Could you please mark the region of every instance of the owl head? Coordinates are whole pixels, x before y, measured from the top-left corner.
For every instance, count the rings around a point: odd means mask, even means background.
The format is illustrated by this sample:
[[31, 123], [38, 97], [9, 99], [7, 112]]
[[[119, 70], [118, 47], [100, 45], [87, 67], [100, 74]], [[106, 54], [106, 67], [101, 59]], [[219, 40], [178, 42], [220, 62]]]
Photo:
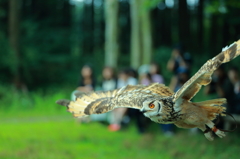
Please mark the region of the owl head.
[[143, 102], [143, 106], [141, 110], [144, 114], [146, 117], [150, 117], [155, 116], [161, 111], [162, 105], [163, 103], [159, 100], [153, 99], [149, 99], [151, 100], [147, 100]]
[[170, 100], [168, 99], [148, 99], [143, 102], [143, 106], [141, 110], [144, 114], [147, 117], [151, 119], [152, 118], [157, 116], [158, 120], [161, 121], [168, 121], [168, 119], [171, 115], [169, 114], [174, 110], [172, 109], [173, 103], [168, 101]]

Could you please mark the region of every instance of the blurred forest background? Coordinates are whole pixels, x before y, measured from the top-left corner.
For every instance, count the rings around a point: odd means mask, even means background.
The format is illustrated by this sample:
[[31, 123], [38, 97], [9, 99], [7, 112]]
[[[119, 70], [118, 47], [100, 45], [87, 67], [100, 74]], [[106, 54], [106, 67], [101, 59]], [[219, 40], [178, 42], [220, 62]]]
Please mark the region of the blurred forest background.
[[32, 89], [59, 84], [76, 84], [79, 79], [79, 73], [82, 66], [87, 63], [92, 64], [97, 77], [101, 76], [101, 69], [106, 65], [115, 67], [118, 69], [126, 66], [130, 66], [136, 68], [143, 64], [147, 64], [154, 60], [160, 65], [167, 82], [172, 75], [165, 71], [167, 61], [171, 55], [171, 47], [177, 43], [181, 43], [192, 56], [194, 61], [192, 71], [196, 71], [206, 60], [220, 52], [222, 47], [226, 46], [240, 38], [240, 3], [236, 0], [143, 0], [52, 0], [48, 1], [36, 0], [0, 0], [0, 52], [1, 56], [0, 61], [0, 80], [2, 84], [13, 84], [20, 89], [24, 84], [28, 89]]
[[[104, 66], [112, 66], [118, 71], [125, 67], [131, 67], [137, 70], [141, 65], [156, 62], [161, 68], [166, 85], [168, 84], [173, 74], [166, 69], [167, 62], [171, 56], [173, 44], [182, 44], [192, 57], [191, 74], [195, 73], [204, 62], [220, 52], [222, 48], [240, 39], [240, 5], [239, 0], [0, 0], [0, 126], [0, 159], [21, 158], [25, 159], [40, 158], [48, 159], [87, 158], [130, 158], [183, 158], [187, 159], [198, 158], [217, 158], [221, 159], [230, 158], [239, 158], [239, 133], [229, 133], [225, 139], [216, 139], [212, 142], [207, 141], [202, 133], [198, 135], [190, 135], [188, 130], [179, 129], [171, 139], [162, 134], [158, 124], [152, 122], [147, 132], [139, 135], [134, 124], [118, 132], [109, 132], [106, 125], [94, 122], [86, 124], [82, 124], [76, 120], [76, 122], [66, 110], [54, 103], [57, 99], [69, 98], [72, 91], [76, 88], [80, 78], [80, 70], [85, 64], [89, 64], [93, 67], [95, 76], [99, 82], [102, 77], [102, 70]], [[210, 99], [211, 95], [204, 95], [201, 91], [194, 100]], [[240, 57], [224, 66], [234, 65], [239, 67]]]

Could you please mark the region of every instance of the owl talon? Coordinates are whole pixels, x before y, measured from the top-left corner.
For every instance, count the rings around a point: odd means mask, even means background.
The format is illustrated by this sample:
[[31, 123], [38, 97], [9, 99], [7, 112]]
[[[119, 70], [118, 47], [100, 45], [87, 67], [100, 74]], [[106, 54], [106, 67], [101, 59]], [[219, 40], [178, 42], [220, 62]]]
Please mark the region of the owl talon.
[[225, 137], [225, 133], [222, 131], [216, 128], [218, 127], [214, 126], [212, 129], [212, 130], [217, 136], [221, 138]]
[[210, 141], [213, 141], [214, 139], [214, 137], [211, 131], [208, 131], [210, 132], [204, 133], [204, 134], [206, 138]]
[[224, 132], [218, 129], [217, 130], [215, 133], [218, 137], [222, 138], [226, 136]]

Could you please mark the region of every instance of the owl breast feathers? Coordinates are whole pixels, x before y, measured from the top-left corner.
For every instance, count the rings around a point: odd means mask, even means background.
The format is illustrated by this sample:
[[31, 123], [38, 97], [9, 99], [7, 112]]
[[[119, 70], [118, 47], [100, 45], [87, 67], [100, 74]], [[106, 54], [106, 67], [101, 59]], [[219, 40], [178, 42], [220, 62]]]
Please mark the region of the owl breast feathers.
[[105, 113], [119, 107], [125, 107], [137, 109], [143, 112], [146, 117], [150, 118], [154, 122], [166, 124], [167, 123], [172, 123], [181, 128], [192, 128], [196, 127], [202, 130], [205, 136], [209, 141], [214, 139], [212, 132], [221, 138], [225, 136], [224, 132], [216, 127], [212, 121], [219, 115], [224, 115], [225, 109], [224, 104], [226, 104], [226, 99], [223, 98], [194, 103], [190, 101], [203, 86], [208, 85], [211, 81], [211, 77], [214, 71], [223, 63], [229, 62], [240, 54], [240, 40], [239, 40], [228, 47], [223, 48], [222, 52], [213, 58], [209, 60], [199, 69], [197, 73], [193, 76], [175, 93], [164, 85], [155, 83], [148, 86], [136, 85], [134, 86], [130, 85], [111, 91], [104, 91], [79, 94], [75, 101], [71, 101], [63, 99], [57, 101], [58, 104], [66, 106], [68, 111], [72, 113], [74, 117], [85, 117], [92, 114], [98, 114]]

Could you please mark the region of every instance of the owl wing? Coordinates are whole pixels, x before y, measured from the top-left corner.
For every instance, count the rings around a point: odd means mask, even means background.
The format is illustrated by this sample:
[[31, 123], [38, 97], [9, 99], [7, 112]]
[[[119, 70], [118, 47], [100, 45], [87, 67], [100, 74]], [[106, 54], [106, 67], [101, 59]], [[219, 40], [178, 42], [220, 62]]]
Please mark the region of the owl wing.
[[171, 89], [163, 84], [155, 83], [154, 83], [150, 84], [151, 85], [145, 87], [143, 90], [146, 90], [151, 91], [151, 92], [163, 97], [170, 96], [172, 96], [174, 93]]
[[222, 52], [213, 58], [207, 61], [192, 78], [191, 78], [176, 92], [173, 99], [176, 104], [177, 107], [181, 105], [181, 103], [182, 99], [189, 100], [196, 95], [197, 92], [201, 89], [202, 85], [208, 85], [211, 81], [211, 76], [216, 69], [223, 63], [229, 62], [231, 60], [240, 55], [240, 40], [236, 41], [238, 42], [235, 42], [228, 47], [223, 48]]
[[93, 92], [84, 94], [80, 94], [76, 99], [75, 101], [71, 101], [63, 99], [57, 101], [56, 103], [67, 107], [67, 110], [73, 114], [73, 116], [78, 117], [83, 117], [87, 116], [91, 114], [98, 114], [105, 113], [114, 109], [114, 108], [121, 107], [126, 107], [130, 108], [141, 109], [143, 100], [148, 97], [154, 96], [156, 94], [152, 92], [147, 90], [146, 91], [146, 86], [138, 85], [132, 86], [134, 85], [130, 85], [126, 86], [121, 88], [122, 89], [117, 89], [110, 91], [105, 91]]

